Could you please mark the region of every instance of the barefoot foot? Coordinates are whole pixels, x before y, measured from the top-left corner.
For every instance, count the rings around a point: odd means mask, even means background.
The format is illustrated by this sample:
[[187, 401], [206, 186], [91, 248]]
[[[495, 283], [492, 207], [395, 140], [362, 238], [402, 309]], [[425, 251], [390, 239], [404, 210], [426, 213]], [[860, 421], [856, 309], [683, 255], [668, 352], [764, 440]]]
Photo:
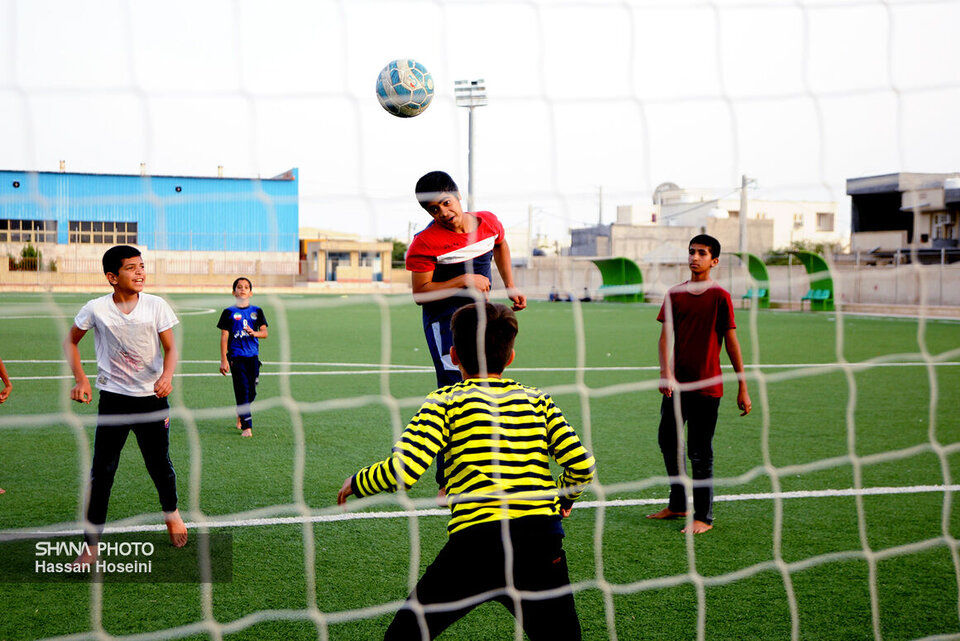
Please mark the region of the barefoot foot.
[[241, 435], [242, 437], [247, 438], [251, 437], [253, 436], [252, 432], [252, 428], [247, 428], [242, 430]]
[[698, 534], [706, 532], [713, 528], [712, 524], [697, 520], [694, 520], [691, 526], [683, 528], [680, 532], [685, 533], [689, 530], [694, 534]]
[[96, 548], [97, 550], [97, 543], [85, 545], [85, 551], [80, 554], [71, 564], [75, 569], [75, 571], [89, 571], [95, 563], [97, 559]]
[[179, 509], [171, 513], [164, 513], [164, 517], [171, 543], [175, 547], [180, 548], [187, 544], [188, 537], [187, 528], [179, 513]]

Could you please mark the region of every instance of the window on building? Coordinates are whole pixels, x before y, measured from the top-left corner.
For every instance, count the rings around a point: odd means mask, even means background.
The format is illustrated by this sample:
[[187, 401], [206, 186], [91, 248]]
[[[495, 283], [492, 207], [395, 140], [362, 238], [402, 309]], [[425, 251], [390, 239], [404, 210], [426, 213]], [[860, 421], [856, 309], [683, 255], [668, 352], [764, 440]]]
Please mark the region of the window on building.
[[0, 219], [0, 242], [47, 243], [57, 243], [57, 220], [32, 220]]
[[825, 213], [821, 212], [816, 214], [817, 231], [830, 232], [834, 231], [834, 220], [835, 216], [834, 213]]
[[138, 222], [90, 221], [69, 221], [69, 242], [84, 244], [137, 244]]
[[803, 213], [794, 213], [793, 218], [793, 224], [794, 228], [802, 228], [804, 223], [803, 218]]

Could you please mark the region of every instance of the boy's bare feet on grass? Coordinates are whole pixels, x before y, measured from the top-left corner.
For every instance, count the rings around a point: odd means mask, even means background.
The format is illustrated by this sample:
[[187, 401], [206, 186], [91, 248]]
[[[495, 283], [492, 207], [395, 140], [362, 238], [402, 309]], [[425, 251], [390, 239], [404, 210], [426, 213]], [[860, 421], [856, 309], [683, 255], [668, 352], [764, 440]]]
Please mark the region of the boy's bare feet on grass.
[[686, 512], [677, 512], [673, 511], [668, 508], [665, 508], [655, 513], [646, 515], [646, 518], [651, 519], [660, 519], [662, 520], [684, 518], [686, 516]]
[[693, 534], [698, 534], [706, 532], [713, 528], [712, 524], [697, 520], [694, 520], [691, 526], [683, 528], [680, 532], [685, 533], [689, 530], [688, 529], [692, 531]]
[[251, 437], [253, 436], [251, 428], [247, 428], [242, 430], [241, 435], [242, 437], [246, 438]]
[[172, 545], [178, 548], [182, 547], [187, 544], [188, 535], [186, 526], [179, 513], [179, 509], [173, 512], [164, 514], [165, 521]]
[[86, 546], [84, 551], [73, 561], [71, 565], [78, 569], [84, 569], [83, 566], [88, 563], [91, 567], [96, 561], [97, 557], [96, 550], [97, 546], [95, 542]]

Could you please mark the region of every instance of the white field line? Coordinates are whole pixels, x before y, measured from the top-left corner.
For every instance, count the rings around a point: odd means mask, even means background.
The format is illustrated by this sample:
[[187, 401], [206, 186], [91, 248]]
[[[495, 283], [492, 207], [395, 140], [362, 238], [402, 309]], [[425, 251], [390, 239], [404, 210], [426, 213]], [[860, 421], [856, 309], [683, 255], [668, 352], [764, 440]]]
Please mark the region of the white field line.
[[[426, 374], [434, 371], [432, 367], [425, 366], [388, 364], [385, 369], [383, 364], [355, 363], [263, 362], [265, 366], [277, 365], [286, 366], [344, 367], [367, 368], [371, 369], [308, 371], [261, 371], [259, 376], [313, 376]], [[960, 362], [950, 361], [910, 361], [900, 362], [832, 363], [754, 364], [744, 364], [746, 370], [789, 369], [803, 369], [820, 368], [825, 370], [847, 368], [858, 370], [893, 367], [925, 367], [929, 365], [937, 367], [947, 367], [960, 366]], [[659, 366], [637, 366], [579, 367], [510, 367], [509, 372], [568, 372], [659, 371]], [[72, 375], [59, 375], [11, 376], [11, 380], [56, 380], [73, 379]], [[183, 372], [175, 374], [176, 378], [210, 377], [221, 378], [220, 372]], [[55, 364], [66, 365], [64, 361], [56, 360], [6, 360], [6, 364]], [[182, 363], [219, 365], [219, 361], [180, 361]], [[733, 369], [728, 365], [723, 365], [723, 369]], [[82, 362], [91, 364], [95, 361], [88, 360]]]
[[[74, 319], [77, 314], [49, 314], [27, 315], [19, 315], [20, 314], [0, 314], [0, 320], [40, 319]], [[209, 308], [194, 308], [193, 310], [187, 311], [177, 310], [177, 314], [181, 316], [204, 315], [213, 314], [216, 310]]]
[[[223, 520], [207, 520], [203, 522], [187, 522], [188, 528], [195, 529], [201, 527], [212, 528], [259, 527], [277, 525], [292, 525], [308, 523], [326, 523], [346, 521], [377, 519], [392, 519], [450, 515], [449, 509], [427, 508], [428, 509], [363, 512], [349, 512], [281, 517]], [[714, 500], [718, 502], [728, 502], [762, 500], [891, 495], [960, 491], [960, 484], [947, 485], [892, 486], [856, 489], [844, 489], [808, 490], [773, 493], [756, 493], [725, 495], [715, 495]], [[619, 499], [604, 501], [580, 501], [574, 504], [575, 509], [614, 508], [661, 504], [665, 502], [663, 497], [646, 499]], [[76, 536], [84, 534], [82, 529], [41, 531], [29, 529], [0, 531], [0, 541], [27, 539], [48, 536]], [[125, 526], [107, 526], [104, 533], [125, 533], [165, 531], [167, 527], [163, 523]]]

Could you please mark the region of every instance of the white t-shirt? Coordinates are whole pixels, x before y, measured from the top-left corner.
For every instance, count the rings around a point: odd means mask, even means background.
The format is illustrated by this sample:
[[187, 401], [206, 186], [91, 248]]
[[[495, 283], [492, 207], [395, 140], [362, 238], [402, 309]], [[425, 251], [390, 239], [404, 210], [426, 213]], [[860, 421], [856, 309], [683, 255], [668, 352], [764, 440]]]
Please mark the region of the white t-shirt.
[[157, 296], [141, 293], [136, 307], [128, 314], [122, 313], [113, 300], [113, 294], [94, 299], [84, 305], [74, 319], [74, 324], [81, 330], [93, 329], [98, 371], [96, 386], [99, 390], [134, 396], [149, 396], [154, 394], [154, 385], [161, 375], [163, 367], [163, 353], [159, 337], [159, 333], [171, 328], [179, 322], [172, 309], [165, 300]]

